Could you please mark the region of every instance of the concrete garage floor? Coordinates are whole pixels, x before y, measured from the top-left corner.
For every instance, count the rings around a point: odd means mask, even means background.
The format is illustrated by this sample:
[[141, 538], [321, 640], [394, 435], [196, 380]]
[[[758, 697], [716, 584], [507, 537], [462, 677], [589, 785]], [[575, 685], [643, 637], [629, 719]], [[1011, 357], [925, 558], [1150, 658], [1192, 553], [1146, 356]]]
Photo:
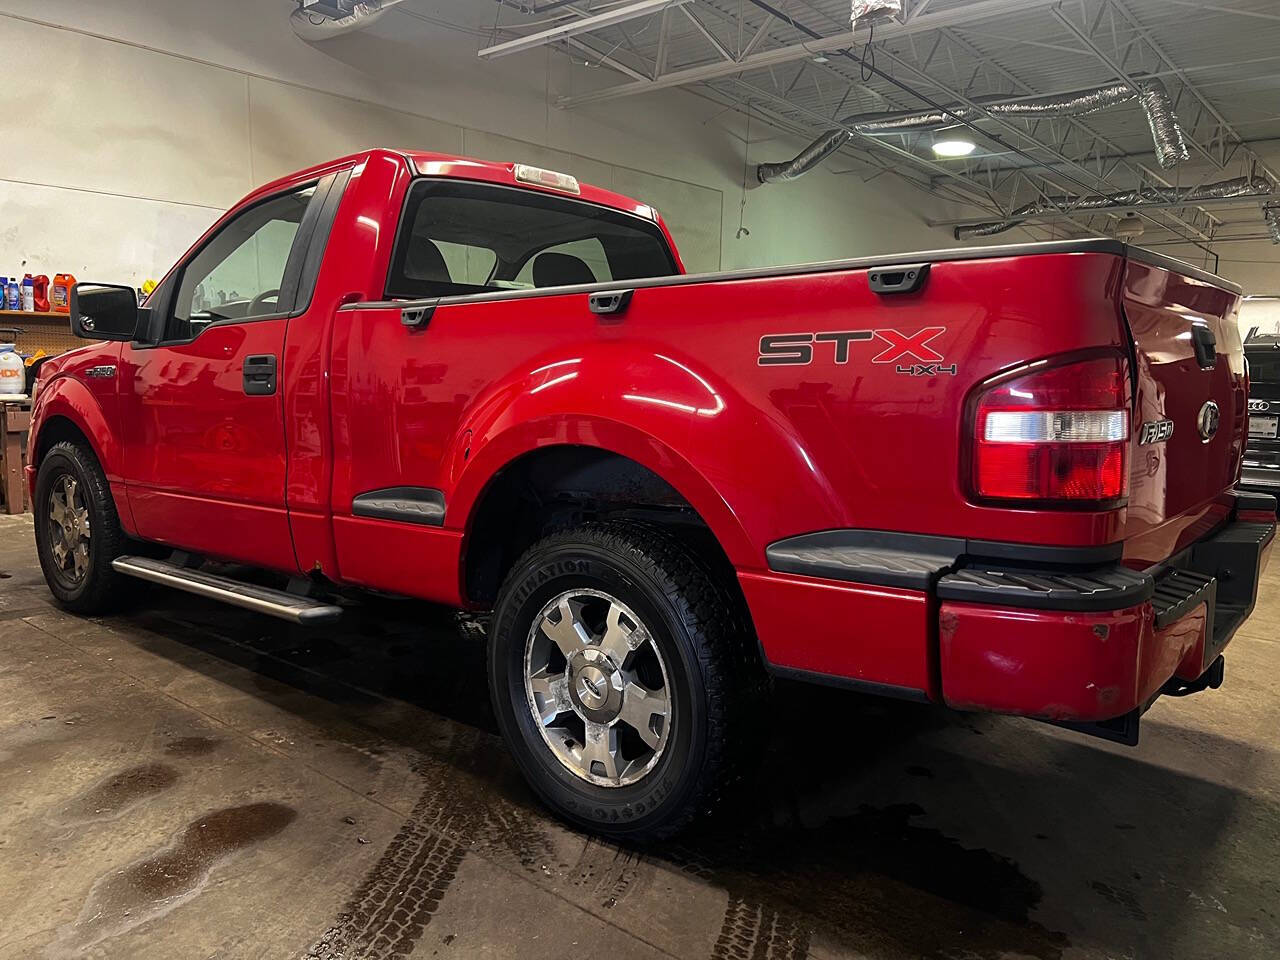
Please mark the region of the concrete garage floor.
[[475, 630], [439, 608], [383, 600], [334, 629], [309, 632], [158, 589], [145, 591], [130, 613], [100, 620], [77, 619], [54, 610], [36, 565], [28, 518], [0, 518], [0, 957], [166, 958], [623, 957], [729, 958], [1274, 957], [1280, 954], [1280, 695], [1280, 563], [1267, 578], [1268, 597], [1229, 651], [1226, 687], [1215, 693], [1159, 702], [1148, 715], [1138, 750], [1112, 747], [1026, 721], [968, 716], [803, 687], [781, 687], [761, 778], [736, 814], [713, 829], [657, 849], [626, 849], [574, 833], [548, 818], [521, 783], [492, 728]]

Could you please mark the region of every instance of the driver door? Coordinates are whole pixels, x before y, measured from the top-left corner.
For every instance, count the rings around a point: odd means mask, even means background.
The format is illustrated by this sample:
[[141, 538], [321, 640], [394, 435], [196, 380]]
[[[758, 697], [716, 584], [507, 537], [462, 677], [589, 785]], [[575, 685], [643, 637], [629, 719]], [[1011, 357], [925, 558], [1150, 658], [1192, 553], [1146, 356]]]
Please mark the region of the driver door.
[[292, 571], [296, 566], [285, 503], [285, 438], [280, 382], [284, 338], [318, 211], [330, 184], [326, 180], [272, 196], [235, 215], [205, 241], [151, 298], [156, 343], [125, 345], [119, 373], [125, 477], [133, 520], [140, 537], [210, 556]]

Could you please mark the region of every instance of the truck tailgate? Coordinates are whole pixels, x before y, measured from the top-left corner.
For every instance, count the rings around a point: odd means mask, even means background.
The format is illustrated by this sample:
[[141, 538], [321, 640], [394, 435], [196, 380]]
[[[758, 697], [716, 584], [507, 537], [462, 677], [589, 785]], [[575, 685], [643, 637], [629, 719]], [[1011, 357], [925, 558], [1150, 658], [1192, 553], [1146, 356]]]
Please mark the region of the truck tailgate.
[[1185, 276], [1163, 265], [1144, 262], [1139, 251], [1132, 251], [1126, 262], [1120, 296], [1133, 345], [1135, 397], [1130, 493], [1125, 529], [1125, 561], [1138, 568], [1163, 561], [1205, 534], [1230, 515], [1230, 499], [1223, 496], [1238, 479], [1247, 429], [1247, 377], [1241, 336], [1237, 324], [1240, 294], [1203, 279]]

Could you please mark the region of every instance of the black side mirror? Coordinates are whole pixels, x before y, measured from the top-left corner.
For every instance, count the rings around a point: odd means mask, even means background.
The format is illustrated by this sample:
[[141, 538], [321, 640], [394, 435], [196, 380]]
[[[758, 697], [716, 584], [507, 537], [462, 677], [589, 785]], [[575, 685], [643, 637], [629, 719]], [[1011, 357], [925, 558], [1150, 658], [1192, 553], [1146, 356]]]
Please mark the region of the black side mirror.
[[91, 340], [130, 341], [137, 339], [140, 315], [136, 292], [130, 286], [83, 283], [78, 283], [72, 289], [70, 297], [70, 316], [72, 333], [78, 337]]

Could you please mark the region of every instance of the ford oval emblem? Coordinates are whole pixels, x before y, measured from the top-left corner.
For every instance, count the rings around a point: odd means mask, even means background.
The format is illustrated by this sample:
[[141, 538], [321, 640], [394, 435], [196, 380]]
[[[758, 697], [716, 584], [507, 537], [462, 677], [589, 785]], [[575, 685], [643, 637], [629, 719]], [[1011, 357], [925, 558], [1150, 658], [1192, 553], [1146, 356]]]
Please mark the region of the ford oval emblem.
[[1220, 426], [1220, 409], [1216, 402], [1209, 400], [1201, 408], [1198, 415], [1198, 428], [1203, 441], [1207, 442], [1215, 436]]

